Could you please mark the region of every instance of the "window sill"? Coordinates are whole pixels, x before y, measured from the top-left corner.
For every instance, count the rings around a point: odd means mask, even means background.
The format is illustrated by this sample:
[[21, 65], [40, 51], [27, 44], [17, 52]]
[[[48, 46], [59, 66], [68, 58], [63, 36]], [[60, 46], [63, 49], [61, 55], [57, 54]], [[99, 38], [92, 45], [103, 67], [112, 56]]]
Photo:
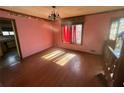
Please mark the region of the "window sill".
[[73, 45], [82, 46], [82, 44], [77, 44], [71, 43], [63, 42], [63, 44], [68, 44]]

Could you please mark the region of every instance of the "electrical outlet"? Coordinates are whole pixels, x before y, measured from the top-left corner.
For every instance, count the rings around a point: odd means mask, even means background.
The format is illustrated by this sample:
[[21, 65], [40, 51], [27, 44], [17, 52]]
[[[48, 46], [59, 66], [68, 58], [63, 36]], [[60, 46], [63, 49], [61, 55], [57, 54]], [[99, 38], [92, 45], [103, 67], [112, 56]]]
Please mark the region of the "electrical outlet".
[[94, 50], [89, 50], [92, 52], [97, 52]]

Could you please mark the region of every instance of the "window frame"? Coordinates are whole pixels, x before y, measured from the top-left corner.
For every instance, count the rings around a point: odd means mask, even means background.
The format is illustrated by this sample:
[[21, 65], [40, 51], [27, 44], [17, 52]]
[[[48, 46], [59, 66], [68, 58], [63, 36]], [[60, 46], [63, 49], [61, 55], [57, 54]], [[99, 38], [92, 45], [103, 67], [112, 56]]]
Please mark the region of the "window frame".
[[[63, 44], [68, 44], [81, 46], [83, 45], [83, 37], [84, 27], [84, 23], [82, 22], [76, 22], [69, 24], [70, 23], [62, 24], [61, 25], [61, 36], [62, 38], [61, 39]], [[81, 38], [81, 44], [73, 43], [71, 42], [67, 43], [69, 42], [64, 42], [64, 35], [63, 26], [65, 26], [66, 25], [70, 25], [68, 26], [77, 25], [82, 25], [82, 29]], [[71, 35], [72, 35], [72, 34], [71, 33]]]
[[[109, 46], [110, 46], [114, 49], [116, 45], [117, 36], [119, 27], [120, 21], [119, 23], [119, 19], [124, 18], [122, 17], [118, 18], [112, 18], [109, 25], [109, 29], [108, 33], [109, 31], [108, 36], [108, 42]], [[111, 28], [112, 22], [115, 22], [113, 21], [118, 21], [117, 33], [116, 34], [115, 40], [110, 40], [110, 39], [109, 36], [110, 38]], [[113, 45], [109, 43], [115, 43]]]

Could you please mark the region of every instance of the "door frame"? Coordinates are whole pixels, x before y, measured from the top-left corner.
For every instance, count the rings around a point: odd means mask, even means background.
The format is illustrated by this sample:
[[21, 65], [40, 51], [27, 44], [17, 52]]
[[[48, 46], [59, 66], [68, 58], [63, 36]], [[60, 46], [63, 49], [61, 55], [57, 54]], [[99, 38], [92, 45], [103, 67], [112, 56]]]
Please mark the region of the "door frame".
[[14, 31], [15, 35], [16, 48], [18, 52], [19, 57], [20, 61], [22, 58], [22, 54], [20, 44], [19, 37], [18, 33], [15, 19], [9, 18], [0, 17], [0, 19], [9, 20], [11, 21], [12, 27]]

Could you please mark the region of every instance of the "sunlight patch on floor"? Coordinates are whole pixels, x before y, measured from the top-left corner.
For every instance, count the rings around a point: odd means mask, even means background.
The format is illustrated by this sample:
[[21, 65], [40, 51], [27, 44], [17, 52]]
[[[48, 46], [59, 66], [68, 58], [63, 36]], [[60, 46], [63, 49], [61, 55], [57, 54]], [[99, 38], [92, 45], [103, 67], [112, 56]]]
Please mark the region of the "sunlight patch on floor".
[[49, 61], [53, 62], [61, 66], [63, 66], [70, 61], [70, 60], [76, 56], [75, 54], [71, 53], [67, 53], [61, 50], [56, 50], [52, 51], [42, 56], [41, 58], [46, 60]]
[[60, 57], [53, 61], [54, 62], [59, 65], [63, 66], [67, 63], [73, 58], [77, 55], [74, 54], [68, 53]]
[[65, 52], [61, 50], [57, 50], [53, 51], [41, 57], [42, 58], [50, 61], [51, 60], [59, 56], [64, 54]]

